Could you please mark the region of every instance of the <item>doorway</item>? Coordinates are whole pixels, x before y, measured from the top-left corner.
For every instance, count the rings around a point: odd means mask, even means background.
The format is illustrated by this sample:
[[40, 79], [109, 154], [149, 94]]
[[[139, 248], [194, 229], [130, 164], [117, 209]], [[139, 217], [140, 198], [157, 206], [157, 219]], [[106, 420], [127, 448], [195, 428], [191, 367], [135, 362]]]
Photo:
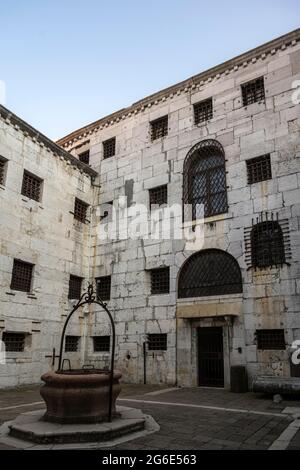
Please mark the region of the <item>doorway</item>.
[[198, 380], [199, 386], [220, 387], [224, 387], [224, 364], [223, 341], [223, 327], [202, 327], [198, 329]]

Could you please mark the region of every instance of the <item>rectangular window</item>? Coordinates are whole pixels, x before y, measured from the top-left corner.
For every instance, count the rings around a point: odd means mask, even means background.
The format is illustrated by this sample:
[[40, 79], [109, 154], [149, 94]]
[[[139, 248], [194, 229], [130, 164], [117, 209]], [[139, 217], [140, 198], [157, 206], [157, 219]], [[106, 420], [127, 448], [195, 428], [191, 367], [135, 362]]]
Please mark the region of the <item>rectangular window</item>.
[[165, 267], [163, 268], [153, 269], [149, 272], [151, 272], [151, 294], [162, 294], [169, 293], [169, 267]]
[[78, 155], [79, 160], [84, 163], [87, 164], [89, 164], [90, 152], [89, 150], [86, 151], [79, 154]]
[[6, 352], [20, 352], [24, 351], [25, 343], [25, 334], [23, 333], [13, 333], [3, 332], [2, 339], [5, 345], [5, 348]]
[[67, 335], [65, 339], [65, 352], [77, 352], [79, 348], [79, 341], [80, 337], [78, 336], [71, 336]]
[[198, 103], [194, 104], [194, 120], [195, 124], [198, 124], [209, 120], [212, 119], [213, 115], [213, 109], [212, 98], [205, 100]]
[[163, 185], [155, 188], [151, 188], [149, 191], [150, 209], [151, 210], [152, 205], [157, 205], [161, 206], [162, 205], [167, 204], [168, 200], [167, 193], [167, 185]]
[[260, 156], [246, 161], [247, 168], [247, 172], [248, 184], [252, 184], [258, 182], [271, 179], [272, 178], [271, 165], [270, 154], [265, 154], [267, 155]]
[[89, 207], [88, 204], [77, 198], [75, 198], [74, 213], [74, 218], [79, 221], [83, 223], [85, 223], [86, 219], [86, 215], [88, 207]]
[[148, 350], [151, 351], [163, 350], [167, 350], [167, 334], [148, 334]]
[[264, 77], [260, 77], [258, 78], [250, 81], [246, 83], [241, 85], [242, 93], [243, 106], [247, 106], [253, 103], [263, 101], [265, 100]]
[[103, 157], [104, 159], [112, 157], [115, 155], [116, 143], [116, 138], [114, 137], [103, 142]]
[[4, 185], [5, 183], [6, 172], [7, 160], [3, 158], [0, 155], [0, 185]]
[[111, 276], [104, 276], [96, 278], [97, 291], [97, 295], [103, 300], [110, 300], [111, 294]]
[[257, 344], [257, 348], [260, 350], [282, 350], [286, 349], [284, 334], [284, 329], [267, 329], [265, 330], [256, 330]]
[[29, 292], [31, 291], [32, 278], [33, 268], [33, 264], [14, 259], [12, 274], [10, 289], [15, 290]]
[[109, 352], [110, 350], [110, 336], [97, 336], [93, 337], [94, 352]]
[[41, 198], [41, 196], [42, 180], [38, 177], [24, 170], [22, 186], [21, 194], [31, 199], [35, 200], [39, 202]]
[[151, 122], [150, 121], [151, 135], [151, 140], [153, 141], [162, 137], [166, 136], [168, 133], [168, 115], [167, 115], [163, 117], [162, 117]]
[[71, 299], [79, 299], [81, 296], [81, 290], [83, 278], [78, 276], [70, 275], [69, 282], [69, 289], [68, 298]]

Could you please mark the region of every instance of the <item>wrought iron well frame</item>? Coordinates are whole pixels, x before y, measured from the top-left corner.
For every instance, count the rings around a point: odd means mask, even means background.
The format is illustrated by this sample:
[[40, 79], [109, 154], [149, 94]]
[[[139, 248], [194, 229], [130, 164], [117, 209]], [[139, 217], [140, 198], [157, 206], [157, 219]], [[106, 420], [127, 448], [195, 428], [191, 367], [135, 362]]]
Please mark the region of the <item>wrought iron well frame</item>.
[[107, 307], [107, 305], [97, 294], [97, 289], [95, 293], [92, 283], [88, 285], [87, 291], [83, 293], [78, 301], [66, 318], [63, 328], [61, 337], [59, 357], [57, 373], [61, 371], [62, 363], [63, 349], [66, 329], [70, 319], [75, 312], [81, 307], [85, 305], [89, 305], [94, 304], [99, 305], [107, 314], [109, 318], [111, 324], [112, 330], [112, 345], [110, 366], [109, 395], [108, 422], [111, 422], [112, 418], [112, 393], [113, 389], [114, 369], [115, 345], [115, 327], [113, 318], [111, 313]]

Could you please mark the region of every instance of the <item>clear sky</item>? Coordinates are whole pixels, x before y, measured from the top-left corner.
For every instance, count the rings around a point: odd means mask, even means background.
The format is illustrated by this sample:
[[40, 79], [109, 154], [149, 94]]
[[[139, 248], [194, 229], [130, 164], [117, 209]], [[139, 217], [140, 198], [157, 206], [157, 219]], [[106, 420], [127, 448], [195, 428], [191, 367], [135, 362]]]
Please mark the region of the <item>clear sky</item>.
[[0, 0], [0, 36], [1, 42], [0, 65], [0, 80], [5, 81], [7, 107], [51, 138], [55, 139], [136, 101], [150, 94], [209, 68], [250, 49], [299, 27], [300, 0], [209, 0], [109, 0]]

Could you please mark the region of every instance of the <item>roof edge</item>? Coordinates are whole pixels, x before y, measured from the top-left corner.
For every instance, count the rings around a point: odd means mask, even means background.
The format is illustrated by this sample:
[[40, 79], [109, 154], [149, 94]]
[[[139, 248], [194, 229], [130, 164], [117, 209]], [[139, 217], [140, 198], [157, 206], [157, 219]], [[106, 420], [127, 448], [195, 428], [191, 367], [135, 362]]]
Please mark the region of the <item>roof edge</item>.
[[43, 143], [45, 147], [49, 149], [54, 153], [62, 157], [82, 171], [93, 177], [97, 177], [97, 172], [87, 165], [81, 162], [75, 157], [66, 151], [60, 146], [47, 137], [43, 134], [38, 131], [26, 122], [20, 118], [4, 106], [0, 104], [0, 114], [6, 122], [7, 121], [13, 124], [16, 128], [20, 128], [23, 132], [29, 136], [34, 140]]
[[189, 78], [183, 81], [147, 96], [127, 107], [119, 110], [91, 123], [68, 134], [57, 141], [57, 145], [64, 145], [84, 134], [90, 133], [101, 125], [107, 125], [112, 121], [122, 119], [124, 115], [135, 112], [140, 108], [148, 106], [152, 102], [161, 99], [167, 95], [178, 91], [187, 87], [192, 86], [213, 76], [224, 73], [229, 69], [243, 64], [262, 54], [267, 54], [274, 50], [275, 50], [284, 45], [288, 45], [295, 41], [300, 41], [300, 28], [297, 29], [263, 44], [211, 68]]

